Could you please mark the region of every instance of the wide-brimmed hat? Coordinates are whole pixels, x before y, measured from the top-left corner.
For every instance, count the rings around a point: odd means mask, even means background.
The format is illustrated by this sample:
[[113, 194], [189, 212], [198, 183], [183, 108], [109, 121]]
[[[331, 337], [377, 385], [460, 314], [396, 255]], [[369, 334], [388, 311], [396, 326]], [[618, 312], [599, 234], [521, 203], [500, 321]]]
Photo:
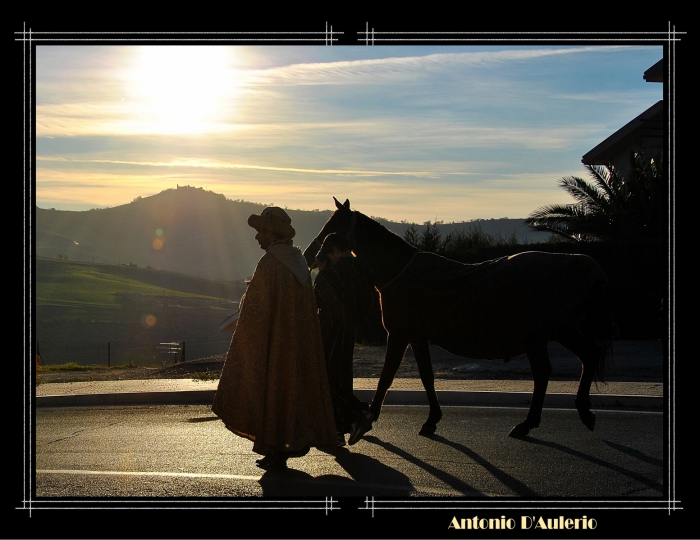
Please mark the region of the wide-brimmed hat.
[[283, 209], [278, 207], [268, 207], [263, 210], [260, 215], [254, 214], [248, 218], [248, 225], [258, 230], [264, 230], [282, 235], [285, 239], [290, 239], [294, 237], [296, 233], [295, 229], [291, 225], [291, 219]]

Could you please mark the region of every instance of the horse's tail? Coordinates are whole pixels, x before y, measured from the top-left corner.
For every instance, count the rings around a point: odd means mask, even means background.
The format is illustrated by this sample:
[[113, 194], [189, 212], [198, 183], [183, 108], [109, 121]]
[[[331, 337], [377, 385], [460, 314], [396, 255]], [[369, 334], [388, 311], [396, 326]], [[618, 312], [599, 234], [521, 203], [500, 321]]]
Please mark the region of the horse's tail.
[[613, 318], [609, 292], [609, 287], [605, 281], [594, 285], [592, 292], [577, 323], [578, 330], [594, 343], [598, 356], [594, 373], [594, 380], [604, 382], [605, 369], [613, 360], [613, 341], [618, 333], [618, 327]]

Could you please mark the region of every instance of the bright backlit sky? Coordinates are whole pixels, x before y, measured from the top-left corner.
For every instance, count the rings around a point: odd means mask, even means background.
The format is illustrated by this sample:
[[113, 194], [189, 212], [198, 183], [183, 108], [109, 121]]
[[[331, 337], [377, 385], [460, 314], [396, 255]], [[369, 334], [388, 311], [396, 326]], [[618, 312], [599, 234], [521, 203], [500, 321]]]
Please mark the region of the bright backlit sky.
[[75, 210], [118, 206], [181, 184], [200, 187], [229, 197], [297, 209], [332, 209], [334, 196], [366, 214], [398, 221], [464, 221], [479, 218], [524, 218], [542, 205], [574, 202], [556, 183], [561, 176], [587, 176], [580, 157], [663, 97], [662, 84], [645, 82], [642, 73], [663, 57], [662, 46], [330, 46], [40, 46], [36, 55], [36, 195], [38, 207]]

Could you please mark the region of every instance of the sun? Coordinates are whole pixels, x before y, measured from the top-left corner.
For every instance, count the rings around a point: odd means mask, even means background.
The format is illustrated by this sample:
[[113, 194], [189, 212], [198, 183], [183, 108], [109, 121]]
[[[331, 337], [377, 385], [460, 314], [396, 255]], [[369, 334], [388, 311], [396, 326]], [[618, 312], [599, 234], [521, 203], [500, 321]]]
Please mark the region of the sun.
[[205, 46], [146, 46], [134, 48], [134, 67], [129, 72], [127, 79], [127, 94], [132, 104], [132, 113], [142, 132], [169, 134], [190, 134], [214, 131], [222, 120], [230, 116], [243, 82], [241, 73], [235, 68], [236, 52], [235, 47]]

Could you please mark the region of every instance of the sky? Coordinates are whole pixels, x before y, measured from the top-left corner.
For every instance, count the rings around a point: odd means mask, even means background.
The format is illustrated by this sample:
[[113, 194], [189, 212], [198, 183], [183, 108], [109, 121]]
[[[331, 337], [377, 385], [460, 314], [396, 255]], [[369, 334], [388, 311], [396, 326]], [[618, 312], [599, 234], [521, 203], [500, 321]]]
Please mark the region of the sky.
[[642, 73], [663, 57], [662, 45], [634, 46], [602, 45], [547, 46], [526, 44], [519, 46], [208, 46], [58, 46], [36, 46], [36, 206], [79, 211], [123, 205], [180, 185], [198, 186], [233, 199], [304, 210], [334, 209], [333, 196], [369, 216], [421, 224], [427, 221], [457, 222], [493, 218], [525, 218], [541, 206], [574, 202], [556, 182], [564, 176], [588, 176], [580, 157], [663, 97], [662, 84], [645, 82]]

